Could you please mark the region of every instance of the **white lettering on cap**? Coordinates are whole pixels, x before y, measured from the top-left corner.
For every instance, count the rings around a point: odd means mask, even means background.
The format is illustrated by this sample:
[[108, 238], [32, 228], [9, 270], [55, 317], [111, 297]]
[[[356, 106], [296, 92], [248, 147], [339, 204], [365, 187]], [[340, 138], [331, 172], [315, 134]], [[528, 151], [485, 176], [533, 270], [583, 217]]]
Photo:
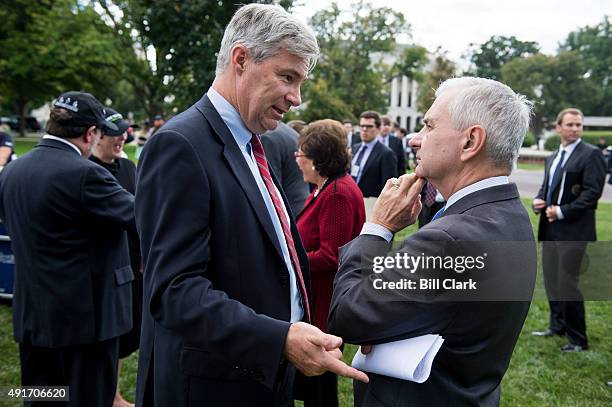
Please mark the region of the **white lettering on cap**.
[[54, 104], [54, 106], [62, 107], [74, 112], [78, 112], [78, 102], [79, 101], [75, 100], [71, 102], [71, 99], [69, 98], [60, 97]]

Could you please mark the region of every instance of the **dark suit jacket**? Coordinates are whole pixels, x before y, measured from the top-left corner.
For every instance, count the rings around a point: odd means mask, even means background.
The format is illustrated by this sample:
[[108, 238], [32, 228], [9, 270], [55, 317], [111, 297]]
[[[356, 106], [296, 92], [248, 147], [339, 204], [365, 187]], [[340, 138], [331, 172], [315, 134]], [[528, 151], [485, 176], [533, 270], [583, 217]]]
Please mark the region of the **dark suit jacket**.
[[[563, 185], [563, 194], [560, 201], [560, 207], [565, 219], [549, 223], [544, 213], [541, 216], [539, 224], [538, 239], [542, 241], [596, 241], [595, 214], [598, 200], [601, 196], [605, 184], [606, 166], [600, 150], [596, 147], [582, 141], [580, 141], [566, 162], [564, 169], [564, 178], [556, 185], [552, 185], [553, 191], [553, 204], [559, 202], [559, 194]], [[559, 151], [546, 159], [544, 180], [536, 198], [546, 200], [551, 165]]]
[[352, 132], [351, 135], [351, 146], [361, 143], [360, 132]]
[[[253, 176], [234, 138], [208, 98], [204, 96], [200, 101], [168, 122], [146, 145], [138, 167], [136, 202], [136, 215], [145, 267], [143, 326], [139, 362], [136, 404], [143, 405], [143, 398], [154, 399], [157, 406], [273, 405], [273, 391], [281, 365], [290, 317], [290, 298], [289, 275], [271, 219]], [[291, 229], [307, 286], [309, 281], [308, 261], [293, 220]]]
[[340, 177], [328, 180], [318, 195], [314, 197], [314, 190], [308, 198], [304, 208], [297, 218], [298, 229], [308, 255], [311, 276], [313, 324], [325, 332], [327, 331], [327, 318], [331, 297], [333, 281], [338, 267], [338, 248], [356, 237], [360, 232], [365, 221], [365, 207], [362, 193], [349, 174], [344, 174]]
[[131, 302], [131, 282], [134, 278], [130, 265], [125, 229], [134, 230], [134, 197], [118, 185], [115, 179], [107, 170], [77, 154], [73, 148], [59, 141], [44, 138], [33, 150], [6, 167], [0, 175], [0, 214], [11, 237], [16, 266], [13, 306], [15, 339], [19, 342], [29, 339], [34, 346], [54, 348], [94, 343], [118, 336], [130, 330], [132, 325]]
[[[375, 197], [379, 196], [387, 180], [396, 176], [397, 170], [397, 160], [393, 151], [379, 142], [375, 143], [372, 151], [369, 156], [361, 175], [358, 185], [362, 192], [364, 197]], [[352, 146], [352, 153], [354, 157], [362, 144], [356, 144]]]
[[274, 172], [277, 177], [288, 200], [292, 211], [294, 215], [298, 214], [302, 209], [309, 192], [308, 184], [304, 181], [302, 173], [297, 165], [294, 154], [297, 150], [298, 133], [282, 122], [279, 122], [278, 126], [275, 130], [267, 132], [261, 136], [261, 141], [264, 147], [269, 166]]
[[406, 171], [407, 166], [406, 163], [406, 153], [404, 150], [402, 142], [400, 139], [393, 135], [388, 135], [388, 147], [395, 153], [397, 162], [397, 176], [403, 175]]
[[[375, 291], [363, 262], [376, 245], [389, 246], [382, 238], [370, 235], [361, 235], [341, 249], [339, 270], [335, 282], [329, 318], [330, 332], [343, 337], [346, 342], [361, 344], [376, 344], [429, 334], [440, 334], [445, 340], [434, 361], [429, 379], [422, 384], [371, 374], [363, 406], [464, 406], [473, 405], [490, 406], [499, 404], [499, 384], [506, 370], [529, 307], [529, 299], [533, 292], [536, 269], [536, 249], [529, 217], [519, 198], [518, 190], [514, 184], [488, 188], [471, 194], [459, 200], [448, 209], [443, 216], [420, 229], [402, 243], [399, 252], [413, 256], [450, 254], [445, 250], [463, 241], [464, 248], [487, 254], [486, 269], [473, 273], [481, 289], [489, 290], [479, 294], [466, 292], [463, 301], [453, 301], [453, 295], [447, 297], [450, 301], [431, 302], [432, 298], [413, 291]], [[413, 275], [405, 270], [390, 269], [383, 272], [386, 280], [397, 281], [399, 277], [411, 279], [427, 278], [434, 271], [419, 269]], [[478, 294], [491, 299], [502, 299], [507, 302], [472, 301]], [[453, 270], [442, 270], [443, 277], [460, 278]], [[510, 297], [507, 292], [520, 293], [515, 297]]]

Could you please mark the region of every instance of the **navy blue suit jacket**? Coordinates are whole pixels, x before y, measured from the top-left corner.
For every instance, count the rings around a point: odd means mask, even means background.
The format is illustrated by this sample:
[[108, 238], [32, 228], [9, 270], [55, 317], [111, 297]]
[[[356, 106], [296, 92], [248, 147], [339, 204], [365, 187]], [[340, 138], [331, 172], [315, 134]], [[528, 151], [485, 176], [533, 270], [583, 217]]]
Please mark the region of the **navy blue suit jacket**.
[[[387, 180], [397, 176], [397, 159], [393, 151], [378, 141], [374, 146], [363, 169], [358, 185], [362, 192], [364, 197], [375, 197], [379, 196]], [[358, 152], [361, 144], [356, 144], [352, 146], [352, 152], [354, 157]]]
[[[290, 325], [290, 298], [289, 275], [273, 225], [257, 184], [234, 138], [206, 95], [200, 101], [168, 122], [146, 145], [139, 164], [136, 198], [136, 215], [144, 263], [144, 307], [137, 390], [137, 406], [152, 398], [158, 406], [273, 405], [273, 391], [283, 357], [286, 335]], [[291, 229], [305, 279], [308, 285], [308, 262], [293, 219]]]
[[[554, 185], [550, 185], [553, 189], [552, 200], [555, 205], [559, 202], [564, 219], [549, 223], [543, 211], [540, 217], [538, 236], [539, 241], [596, 241], [595, 212], [605, 184], [606, 168], [605, 161], [601, 152], [597, 147], [581, 141], [567, 160], [563, 169], [563, 177]], [[552, 163], [559, 151], [546, 159], [544, 180], [536, 197], [545, 200], [547, 195], [549, 179], [551, 177], [550, 170]], [[563, 193], [560, 200], [559, 193]]]
[[131, 282], [134, 278], [129, 261], [126, 230], [135, 232], [134, 215], [134, 197], [118, 184], [112, 174], [102, 167], [82, 157], [71, 146], [56, 140], [44, 139], [34, 149], [5, 168], [0, 175], [0, 215], [11, 237], [16, 266], [13, 311], [14, 336], [19, 343], [28, 340], [35, 346], [53, 348], [95, 343], [118, 336], [130, 330], [132, 326], [131, 295]]

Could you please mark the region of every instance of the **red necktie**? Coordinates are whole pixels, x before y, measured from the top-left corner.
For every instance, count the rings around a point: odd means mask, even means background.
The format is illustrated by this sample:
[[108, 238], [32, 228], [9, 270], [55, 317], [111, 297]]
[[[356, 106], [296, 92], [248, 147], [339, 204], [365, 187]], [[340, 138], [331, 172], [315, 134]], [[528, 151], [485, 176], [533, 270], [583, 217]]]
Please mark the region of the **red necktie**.
[[435, 202], [437, 191], [435, 187], [429, 182], [428, 183], [427, 181], [425, 194], [423, 202], [427, 207], [431, 207]]
[[277, 193], [270, 174], [264, 150], [259, 137], [253, 135], [251, 139], [251, 143], [254, 155], [261, 175], [275, 208], [276, 212], [281, 224], [292, 262], [298, 278], [304, 309], [307, 321], [311, 321], [309, 305], [306, 289], [299, 261], [292, 236], [288, 221], [284, 213], [280, 198]]

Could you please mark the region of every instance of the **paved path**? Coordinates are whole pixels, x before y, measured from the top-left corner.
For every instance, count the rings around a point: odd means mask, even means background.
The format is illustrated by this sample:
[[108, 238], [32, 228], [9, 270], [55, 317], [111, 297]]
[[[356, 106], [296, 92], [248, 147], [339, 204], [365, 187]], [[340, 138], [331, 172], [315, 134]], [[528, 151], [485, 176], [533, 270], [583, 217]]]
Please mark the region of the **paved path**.
[[[534, 171], [532, 170], [515, 169], [510, 177], [511, 182], [515, 182], [517, 185], [520, 193], [522, 197], [532, 198], [535, 197], [541, 185], [544, 174], [543, 170]], [[602, 202], [612, 203], [612, 186], [606, 182], [603, 194], [599, 201]], [[605, 177], [607, 182], [609, 175]]]

